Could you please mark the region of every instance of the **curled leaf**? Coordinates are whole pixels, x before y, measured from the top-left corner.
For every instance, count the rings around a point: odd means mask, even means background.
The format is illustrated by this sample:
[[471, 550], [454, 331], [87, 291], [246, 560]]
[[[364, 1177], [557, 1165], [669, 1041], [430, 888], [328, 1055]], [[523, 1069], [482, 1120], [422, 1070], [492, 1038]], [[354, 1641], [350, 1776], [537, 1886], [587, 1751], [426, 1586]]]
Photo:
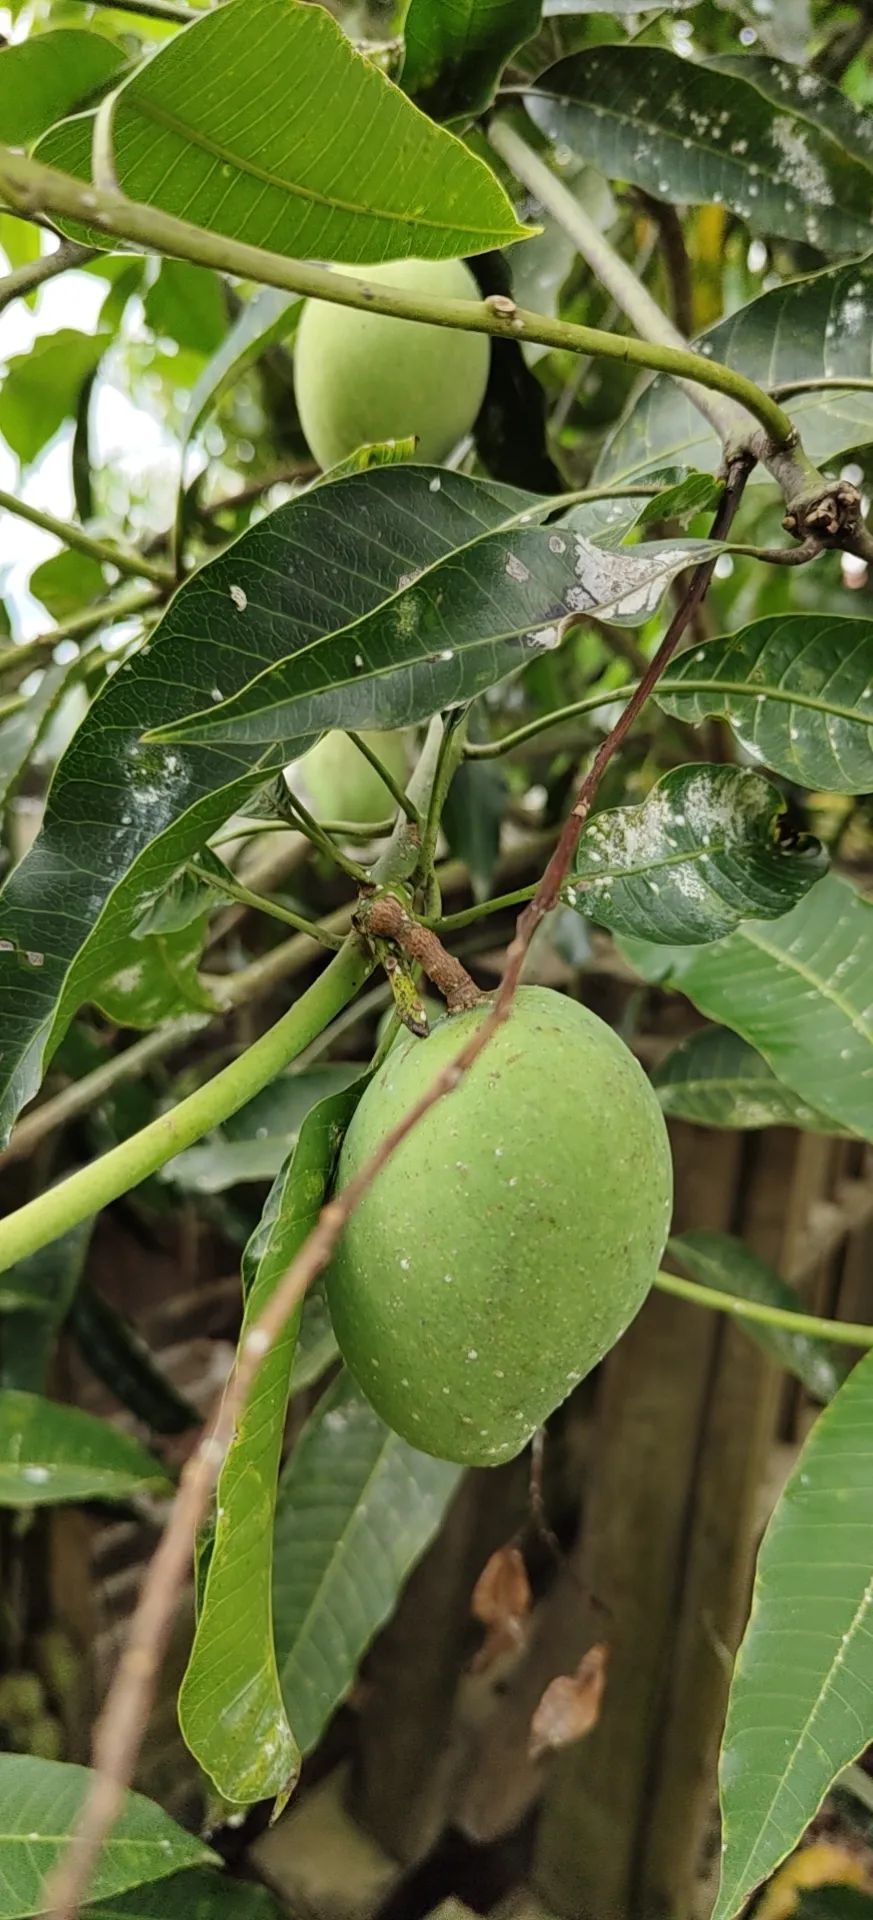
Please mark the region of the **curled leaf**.
[[532, 1718], [529, 1745], [529, 1757], [535, 1761], [547, 1753], [567, 1746], [582, 1738], [594, 1729], [599, 1719], [604, 1693], [609, 1655], [608, 1644], [600, 1642], [590, 1648], [583, 1657], [574, 1675], [557, 1677], [547, 1687]]

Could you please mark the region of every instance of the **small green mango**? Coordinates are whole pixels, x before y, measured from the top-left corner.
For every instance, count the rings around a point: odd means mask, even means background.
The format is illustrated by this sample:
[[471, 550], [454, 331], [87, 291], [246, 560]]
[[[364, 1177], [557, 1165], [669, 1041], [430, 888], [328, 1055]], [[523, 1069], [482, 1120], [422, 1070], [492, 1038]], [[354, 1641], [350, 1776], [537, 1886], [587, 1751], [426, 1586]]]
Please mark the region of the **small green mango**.
[[[522, 987], [510, 1014], [456, 1089], [436, 1104], [395, 1152], [351, 1217], [327, 1276], [327, 1296], [337, 1340], [351, 1372], [384, 1421], [418, 1449], [468, 1465], [494, 1465], [514, 1457], [551, 1412], [606, 1354], [637, 1312], [653, 1283], [668, 1231], [672, 1199], [671, 1154], [661, 1109], [640, 1066], [616, 1034], [585, 1007], [549, 989]], [[485, 1008], [446, 1018], [424, 1042], [405, 1037], [394, 1047], [362, 1097], [346, 1136], [336, 1177], [342, 1190], [483, 1020]]]
[[[396, 802], [372, 765], [343, 731], [330, 731], [311, 750], [286, 769], [286, 778], [293, 792], [297, 792], [318, 820], [336, 819], [369, 826], [384, 820], [396, 810]], [[403, 732], [364, 733], [360, 736], [372, 747], [393, 777], [404, 786], [410, 770], [407, 737]]]
[[[490, 362], [489, 337], [310, 300], [304, 308], [296, 336], [294, 359], [296, 400], [304, 434], [317, 462], [324, 470], [346, 459], [362, 446], [415, 436], [418, 442], [416, 458], [424, 462], [441, 463], [473, 425], [485, 395]], [[409, 260], [359, 270], [373, 283], [448, 299], [481, 300], [481, 293], [469, 268], [462, 261], [436, 262]]]

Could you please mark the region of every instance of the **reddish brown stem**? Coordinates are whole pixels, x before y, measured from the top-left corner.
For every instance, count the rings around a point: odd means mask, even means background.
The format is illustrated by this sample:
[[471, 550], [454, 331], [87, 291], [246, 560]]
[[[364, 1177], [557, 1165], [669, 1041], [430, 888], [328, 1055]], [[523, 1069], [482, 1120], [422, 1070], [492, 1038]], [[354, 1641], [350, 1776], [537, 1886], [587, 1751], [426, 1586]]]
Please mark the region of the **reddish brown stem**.
[[436, 934], [413, 919], [395, 895], [385, 894], [365, 903], [356, 919], [363, 932], [394, 942], [410, 960], [417, 962], [445, 1001], [449, 1013], [472, 1008], [482, 1000], [482, 994], [461, 962], [449, 954]]

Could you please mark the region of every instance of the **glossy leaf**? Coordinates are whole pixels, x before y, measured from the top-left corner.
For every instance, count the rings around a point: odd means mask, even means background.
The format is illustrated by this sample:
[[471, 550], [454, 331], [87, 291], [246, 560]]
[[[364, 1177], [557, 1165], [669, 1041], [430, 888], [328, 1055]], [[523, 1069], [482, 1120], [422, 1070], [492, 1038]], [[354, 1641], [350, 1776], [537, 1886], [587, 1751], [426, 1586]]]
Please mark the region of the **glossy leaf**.
[[774, 106], [809, 124], [818, 134], [825, 133], [849, 154], [869, 168], [873, 168], [873, 117], [818, 72], [760, 53], [745, 52], [741, 54], [719, 54], [706, 60], [708, 71], [736, 76], [751, 84]]
[[[86, 1767], [0, 1752], [0, 1800], [4, 1809], [0, 1842], [0, 1920], [20, 1920], [43, 1911], [42, 1886], [72, 1838], [82, 1804], [94, 1777]], [[102, 1848], [92, 1876], [91, 1891], [99, 1899], [173, 1875], [181, 1869], [214, 1859], [207, 1846], [175, 1824], [159, 1806], [136, 1793], [127, 1794], [120, 1814]]]
[[108, 1423], [75, 1407], [52, 1402], [35, 1393], [6, 1389], [0, 1390], [0, 1506], [27, 1507], [85, 1500], [125, 1500], [135, 1493], [164, 1494], [170, 1490], [161, 1465], [137, 1443]]
[[435, 1533], [460, 1475], [459, 1468], [413, 1450], [381, 1422], [349, 1378], [344, 1374], [320, 1401], [292, 1454], [280, 1480], [274, 1553], [274, 1606], [276, 1645], [282, 1693], [302, 1753], [309, 1752], [349, 1689], [366, 1648], [393, 1609], [403, 1583]]
[[865, 1356], [816, 1423], [768, 1527], [759, 1555], [751, 1615], [733, 1677], [720, 1769], [724, 1845], [721, 1882], [713, 1920], [733, 1920], [755, 1888], [793, 1849], [836, 1776], [866, 1747], [869, 1737], [868, 1703], [873, 1684], [873, 1355]]
[[630, 181], [661, 199], [684, 204], [723, 203], [755, 232], [781, 235], [837, 253], [861, 252], [868, 244], [871, 174], [819, 125], [783, 106], [776, 112], [768, 99], [739, 75], [736, 67], [718, 72], [660, 47], [610, 44], [568, 57], [542, 75], [525, 97], [532, 119], [553, 140], [564, 144], [614, 178]]
[[627, 942], [627, 952], [647, 979], [678, 986], [707, 1017], [731, 1027], [760, 1052], [777, 1075], [799, 1098], [840, 1125], [873, 1141], [873, 907], [843, 880], [829, 874], [788, 914], [774, 923], [748, 921], [725, 939], [704, 948], [680, 947], [666, 949], [647, 942]]
[[[274, 1796], [284, 1801], [298, 1774], [300, 1761], [299, 1736], [282, 1700], [274, 1642], [272, 1588], [276, 1487], [300, 1311], [265, 1358], [221, 1472], [217, 1492], [214, 1536], [192, 1654], [179, 1697], [180, 1724], [188, 1745], [225, 1800], [246, 1804]], [[304, 1121], [296, 1147], [276, 1181], [242, 1263], [245, 1300], [242, 1341], [317, 1219], [328, 1189], [336, 1153], [364, 1085], [359, 1076], [355, 1084], [321, 1101]]]
[[[870, 378], [873, 373], [873, 262], [864, 260], [778, 285], [703, 334], [697, 344], [711, 357], [740, 371], [765, 387], [810, 379], [849, 377]], [[721, 460], [720, 444], [673, 381], [658, 377], [635, 400], [598, 461], [597, 480], [631, 479], [671, 461], [713, 471]], [[788, 398], [783, 402], [800, 432], [809, 458], [820, 464], [873, 439], [873, 392], [828, 389]], [[758, 478], [767, 479], [763, 468], [757, 469]]]
[[83, 1920], [283, 1920], [284, 1912], [266, 1888], [208, 1869], [195, 1868], [153, 1885], [145, 1885], [83, 1909]]
[[766, 1061], [742, 1037], [722, 1027], [709, 1027], [696, 1032], [678, 1046], [653, 1070], [652, 1081], [664, 1112], [671, 1117], [687, 1120], [698, 1125], [740, 1130], [785, 1126], [821, 1133], [840, 1132], [831, 1119], [813, 1109], [779, 1081]]
[[404, 24], [405, 47], [401, 84], [437, 120], [481, 113], [492, 101], [503, 67], [514, 51], [538, 31], [542, 0], [443, 0], [435, 7], [432, 0], [411, 0]]
[[560, 644], [560, 622], [570, 615], [591, 612], [633, 624], [652, 613], [675, 575], [719, 549], [707, 541], [658, 542], [613, 552], [592, 545], [577, 533], [518, 524], [510, 531], [481, 538], [475, 547], [397, 582], [397, 591], [369, 616], [267, 669], [239, 693], [150, 735], [166, 743], [221, 740], [256, 747], [312, 735], [326, 728], [398, 728], [421, 721], [438, 709], [468, 700], [535, 656]]
[[42, 33], [0, 51], [0, 138], [4, 144], [16, 147], [30, 144], [54, 122], [88, 104], [93, 95], [99, 95], [125, 64], [123, 53], [101, 34], [70, 28]]
[[[734, 1297], [785, 1310], [801, 1311], [804, 1305], [795, 1291], [738, 1239], [724, 1233], [693, 1231], [671, 1238], [667, 1250], [685, 1275], [701, 1284]], [[828, 1401], [837, 1393], [849, 1369], [848, 1351], [823, 1339], [750, 1320], [740, 1320], [744, 1332], [783, 1367], [796, 1376], [815, 1400]]]
[[27, 352], [10, 357], [0, 395], [0, 433], [24, 465], [32, 461], [63, 423], [74, 416], [83, 385], [95, 369], [112, 337], [108, 332], [88, 334], [64, 328], [36, 339]]
[[10, 1095], [3, 1124], [39, 1084], [43, 1054], [52, 1050], [71, 1014], [128, 957], [130, 931], [184, 863], [289, 755], [157, 748], [141, 744], [144, 730], [182, 716], [193, 705], [245, 685], [254, 673], [302, 643], [344, 627], [395, 595], [400, 575], [413, 575], [523, 512], [541, 509], [536, 497], [429, 468], [380, 468], [311, 490], [258, 523], [180, 588], [150, 639], [106, 685], [55, 772], [41, 835], [7, 885], [0, 907], [0, 1012], [4, 1041], [0, 1076]]
[[[112, 116], [115, 172], [128, 196], [223, 235], [294, 257], [368, 264], [405, 257], [448, 258], [485, 250], [523, 237], [508, 200], [490, 169], [451, 134], [433, 125], [352, 45], [326, 10], [274, 0], [229, 0], [177, 34], [121, 86]], [[89, 178], [91, 122], [86, 115], [50, 132], [39, 145], [40, 159]], [[331, 138], [324, 138], [326, 109], [330, 116]]]
[[873, 790], [873, 621], [818, 613], [764, 618], [735, 633], [687, 650], [672, 667], [658, 698], [665, 711], [693, 725], [712, 715], [728, 720], [749, 755], [788, 778], [810, 788], [862, 794]]
[[730, 765], [707, 766], [697, 763], [665, 773], [639, 807], [623, 807], [598, 813], [584, 827], [562, 899], [592, 919], [615, 930], [657, 942], [690, 944], [718, 940], [748, 917], [778, 918], [798, 902], [825, 870], [826, 856], [818, 842], [781, 836], [782, 797], [762, 776]]

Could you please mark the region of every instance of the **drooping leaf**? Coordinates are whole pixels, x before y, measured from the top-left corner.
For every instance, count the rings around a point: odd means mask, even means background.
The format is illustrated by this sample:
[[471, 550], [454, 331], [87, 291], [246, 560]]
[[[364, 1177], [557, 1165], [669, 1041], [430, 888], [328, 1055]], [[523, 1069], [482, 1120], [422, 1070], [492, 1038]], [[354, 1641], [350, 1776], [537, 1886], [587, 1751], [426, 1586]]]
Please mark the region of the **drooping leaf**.
[[474, 551], [457, 554], [398, 583], [398, 591], [371, 615], [266, 669], [235, 696], [155, 731], [149, 737], [166, 743], [219, 740], [257, 746], [309, 736], [327, 728], [401, 728], [429, 717], [435, 710], [468, 700], [540, 652], [560, 644], [560, 622], [570, 615], [591, 612], [631, 624], [648, 618], [676, 574], [719, 551], [708, 541], [654, 542], [615, 552], [596, 547], [574, 532], [517, 524], [513, 529], [480, 539]]
[[[404, 257], [449, 258], [506, 244], [523, 236], [506, 195], [489, 168], [453, 136], [426, 119], [372, 63], [359, 55], [326, 10], [277, 0], [229, 0], [177, 34], [121, 86], [113, 112], [113, 149], [116, 174], [127, 195], [228, 237], [293, 257], [370, 264]], [[85, 115], [51, 131], [39, 144], [39, 158], [88, 179], [90, 172], [91, 121]], [[325, 139], [325, 111], [330, 117], [331, 138]]]
[[640, 941], [625, 942], [630, 958], [647, 979], [676, 985], [709, 1018], [732, 1028], [760, 1052], [779, 1078], [806, 1103], [867, 1140], [873, 1140], [873, 906], [843, 880], [829, 874], [784, 918], [768, 923], [748, 921], [723, 940], [706, 947], [663, 947]]
[[541, 0], [442, 0], [438, 7], [429, 0], [412, 0], [405, 19], [405, 51], [402, 72], [402, 86], [433, 118], [446, 119], [480, 113], [491, 103], [504, 65], [515, 50], [535, 34], [540, 22]]
[[733, 1920], [755, 1888], [793, 1849], [837, 1774], [863, 1750], [869, 1739], [868, 1703], [873, 1684], [873, 1355], [865, 1356], [816, 1423], [767, 1529], [759, 1556], [751, 1615], [733, 1676], [720, 1772], [724, 1840], [721, 1883], [713, 1920]]
[[0, 433], [23, 464], [31, 462], [66, 419], [74, 418], [82, 386], [95, 369], [112, 336], [107, 332], [88, 334], [64, 328], [38, 338], [25, 353], [13, 356], [7, 363], [6, 375], [0, 391]]
[[451, 784], [442, 816], [442, 827], [451, 853], [464, 861], [477, 899], [485, 899], [490, 891], [500, 852], [501, 829], [506, 805], [506, 782], [500, 765], [489, 761], [466, 760], [461, 763]]
[[396, 594], [398, 581], [475, 542], [484, 533], [542, 505], [536, 497], [432, 469], [388, 467], [321, 486], [276, 510], [190, 579], [178, 592], [155, 633], [103, 689], [56, 771], [41, 834], [7, 886], [0, 908], [0, 1009], [5, 1044], [0, 1072], [14, 1112], [39, 1084], [43, 1056], [58, 1040], [71, 1014], [128, 954], [130, 932], [148, 903], [158, 898], [180, 867], [283, 760], [282, 753], [163, 749], [141, 744], [144, 730], [183, 715], [192, 705], [243, 686], [260, 669], [299, 645], [348, 625]]
[[167, 336], [180, 346], [205, 355], [214, 353], [223, 341], [228, 329], [227, 311], [218, 274], [186, 261], [166, 259], [162, 261], [157, 276], [144, 299], [144, 314], [148, 327], [158, 336]]
[[641, 805], [596, 813], [581, 833], [570, 876], [562, 889], [563, 900], [596, 921], [622, 933], [657, 942], [699, 943], [719, 940], [751, 915], [768, 919], [783, 915], [802, 898], [826, 869], [826, 856], [817, 841], [782, 837], [780, 821], [785, 809], [780, 793], [760, 775], [729, 765], [694, 764], [673, 769], [658, 781]]
[[[701, 1284], [731, 1296], [790, 1311], [801, 1311], [804, 1305], [795, 1291], [738, 1239], [726, 1234], [699, 1230], [672, 1237], [667, 1250], [684, 1273]], [[745, 1333], [803, 1383], [812, 1397], [825, 1403], [837, 1393], [850, 1367], [845, 1349], [816, 1337], [751, 1320], [740, 1321]]]
[[722, 1027], [708, 1027], [693, 1034], [672, 1051], [653, 1071], [652, 1081], [665, 1114], [701, 1125], [741, 1130], [777, 1126], [789, 1126], [820, 1133], [839, 1131], [828, 1117], [816, 1111], [780, 1082], [762, 1056], [738, 1035]]
[[83, 1500], [124, 1500], [134, 1493], [164, 1494], [170, 1489], [160, 1464], [132, 1439], [100, 1419], [77, 1408], [52, 1402], [35, 1393], [4, 1389], [0, 1393], [0, 1506], [25, 1507]]
[[320, 1401], [296, 1446], [280, 1480], [274, 1552], [274, 1609], [277, 1658], [284, 1701], [302, 1753], [309, 1752], [351, 1685], [363, 1653], [392, 1610], [405, 1579], [435, 1533], [459, 1477], [459, 1468], [417, 1452], [385, 1427], [345, 1374]]
[[125, 64], [123, 53], [101, 34], [71, 28], [38, 34], [0, 51], [0, 142], [10, 146], [25, 146], [42, 134], [52, 123], [88, 104], [93, 96], [99, 95]]
[[[94, 1778], [86, 1767], [0, 1752], [0, 1800], [4, 1809], [0, 1842], [0, 1920], [19, 1920], [43, 1911], [42, 1884], [70, 1843], [85, 1796]], [[181, 1870], [216, 1858], [202, 1842], [183, 1830], [156, 1804], [136, 1793], [128, 1792], [120, 1814], [102, 1848], [93, 1875], [91, 1891], [99, 1900], [152, 1881], [162, 1881]]]
[[[765, 387], [812, 379], [850, 377], [870, 378], [873, 371], [873, 263], [863, 260], [786, 283], [767, 292], [704, 333], [696, 344], [716, 360], [739, 370]], [[601, 455], [596, 471], [597, 480], [631, 479], [671, 461], [712, 471], [721, 463], [721, 445], [674, 381], [657, 377], [635, 400]], [[873, 440], [873, 393], [836, 388], [796, 395], [783, 402], [798, 428], [809, 457], [819, 464]], [[767, 478], [760, 467], [756, 477]]]
[[873, 790], [873, 621], [816, 613], [764, 618], [739, 631], [687, 650], [670, 669], [668, 683], [657, 696], [665, 711], [693, 725], [712, 715], [728, 720], [748, 753], [791, 780], [810, 788], [862, 794]]
[[78, 1287], [93, 1228], [92, 1218], [69, 1230], [50, 1246], [15, 1264], [0, 1284], [0, 1387], [20, 1389], [33, 1394], [44, 1393], [48, 1367], [57, 1334], [66, 1317]]
[[[218, 1480], [214, 1536], [192, 1654], [179, 1697], [180, 1724], [188, 1745], [225, 1799], [244, 1804], [274, 1796], [285, 1799], [299, 1772], [300, 1748], [296, 1725], [283, 1702], [274, 1643], [272, 1589], [276, 1487], [299, 1317], [298, 1310], [264, 1361]], [[359, 1075], [356, 1083], [320, 1102], [304, 1121], [295, 1149], [277, 1178], [243, 1261], [245, 1300], [242, 1341], [317, 1219], [328, 1189], [336, 1153], [364, 1085]]]
[[309, 1112], [330, 1094], [343, 1091], [360, 1073], [359, 1063], [334, 1063], [305, 1072], [281, 1075], [227, 1122], [221, 1130], [168, 1162], [159, 1176], [189, 1192], [219, 1193], [240, 1182], [271, 1180], [280, 1172]]
[[194, 1868], [154, 1885], [145, 1885], [87, 1907], [83, 1913], [83, 1920], [284, 1920], [284, 1911], [265, 1888], [209, 1869]]
[[131, 1322], [85, 1279], [78, 1287], [70, 1309], [69, 1330], [87, 1366], [122, 1405], [153, 1433], [176, 1435], [201, 1425], [201, 1416], [191, 1402], [175, 1387]]
[[871, 174], [818, 124], [792, 111], [787, 102], [775, 112], [770, 101], [740, 75], [736, 64], [719, 72], [662, 48], [636, 45], [607, 45], [569, 56], [543, 74], [525, 94], [528, 111], [541, 130], [615, 178], [631, 181], [663, 200], [686, 204], [723, 203], [753, 230], [808, 242], [829, 253], [856, 253], [868, 246]]

